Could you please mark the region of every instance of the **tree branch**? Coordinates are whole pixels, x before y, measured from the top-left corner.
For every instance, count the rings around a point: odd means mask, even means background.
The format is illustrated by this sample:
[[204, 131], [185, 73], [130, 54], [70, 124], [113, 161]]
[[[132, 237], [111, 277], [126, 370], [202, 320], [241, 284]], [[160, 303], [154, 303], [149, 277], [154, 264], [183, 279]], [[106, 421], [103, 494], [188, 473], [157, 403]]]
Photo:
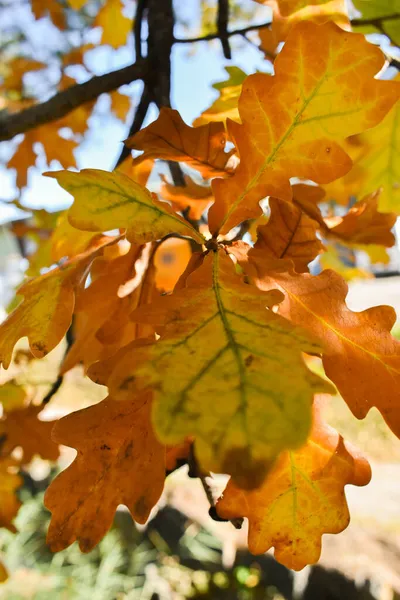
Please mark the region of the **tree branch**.
[[[145, 84], [139, 103], [136, 109], [133, 121], [129, 131], [128, 137], [132, 136], [140, 130], [142, 126], [150, 105], [151, 101], [149, 90]], [[128, 147], [124, 144], [120, 155], [116, 163], [115, 168], [116, 168], [130, 155], [131, 151]]]
[[148, 70], [146, 61], [139, 61], [131, 65], [104, 75], [96, 76], [84, 83], [75, 85], [57, 94], [45, 102], [37, 104], [15, 114], [7, 114], [1, 117], [0, 124], [0, 141], [10, 140], [16, 135], [30, 130], [39, 126], [59, 119], [85, 103], [95, 100], [100, 95], [114, 90], [137, 79], [146, 79]]
[[[269, 26], [273, 23], [269, 21], [264, 23], [260, 24], [251, 25], [243, 28], [234, 30], [230, 32], [226, 30], [226, 37], [228, 38], [237, 35], [243, 35], [247, 33], [252, 31], [256, 31]], [[218, 33], [209, 34], [205, 36], [192, 38], [174, 38], [174, 43], [193, 43], [213, 40], [221, 38], [219, 31]]]
[[217, 27], [219, 36], [221, 42], [223, 53], [225, 58], [230, 60], [232, 58], [231, 51], [229, 43], [228, 31], [229, 13], [229, 0], [219, 0], [218, 5]]

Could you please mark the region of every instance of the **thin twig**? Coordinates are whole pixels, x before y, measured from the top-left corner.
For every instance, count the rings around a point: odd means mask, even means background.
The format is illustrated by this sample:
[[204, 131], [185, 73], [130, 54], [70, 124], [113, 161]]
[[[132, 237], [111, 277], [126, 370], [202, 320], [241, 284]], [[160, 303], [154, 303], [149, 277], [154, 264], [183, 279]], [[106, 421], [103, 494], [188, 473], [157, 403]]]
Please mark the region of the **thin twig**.
[[[251, 25], [249, 26], [231, 31], [227, 31], [226, 34], [227, 38], [237, 35], [242, 35], [252, 31], [256, 31], [269, 26], [273, 22], [269, 21], [264, 23]], [[192, 38], [174, 38], [174, 43], [178, 43], [180, 44], [201, 42], [214, 40], [220, 38], [219, 32], [211, 34], [204, 36]]]
[[[133, 121], [128, 134], [129, 137], [133, 135], [138, 132], [141, 128], [148, 111], [151, 101], [149, 90], [145, 84], [139, 103], [136, 109]], [[116, 163], [115, 168], [116, 168], [130, 155], [131, 151], [126, 145], [123, 145], [120, 155]]]
[[[43, 406], [47, 405], [60, 388], [62, 384], [64, 379], [64, 375], [58, 375], [57, 378], [52, 385], [50, 389], [43, 399], [41, 403]], [[66, 334], [66, 347], [64, 353], [64, 358], [66, 357], [74, 341], [73, 336], [73, 322], [72, 322]]]
[[217, 28], [219, 37], [221, 42], [223, 53], [225, 58], [230, 60], [232, 58], [231, 51], [229, 43], [228, 29], [229, 15], [229, 0], [219, 0], [218, 5]]
[[40, 103], [12, 115], [5, 113], [0, 120], [0, 141], [10, 140], [16, 135], [30, 130], [39, 126], [59, 119], [85, 103], [95, 100], [100, 95], [114, 90], [137, 79], [145, 79], [148, 71], [146, 61], [140, 61], [131, 65], [100, 76], [96, 76], [84, 83], [74, 85], [55, 95], [46, 102]]

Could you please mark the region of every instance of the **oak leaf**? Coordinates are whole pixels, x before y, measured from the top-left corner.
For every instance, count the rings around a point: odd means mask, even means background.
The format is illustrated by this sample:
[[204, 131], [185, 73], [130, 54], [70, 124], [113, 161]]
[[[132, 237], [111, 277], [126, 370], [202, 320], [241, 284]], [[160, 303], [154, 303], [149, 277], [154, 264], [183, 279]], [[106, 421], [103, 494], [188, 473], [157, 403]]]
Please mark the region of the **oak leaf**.
[[[134, 323], [129, 318], [130, 313], [139, 305], [150, 301], [155, 291], [153, 264], [142, 264], [143, 271], [142, 278], [138, 281], [133, 290], [127, 293], [123, 290], [137, 278], [137, 262], [144, 259], [144, 251], [142, 246], [132, 245], [128, 252], [116, 257], [105, 252], [103, 256], [96, 259], [92, 265], [91, 274], [92, 283], [81, 292], [76, 302], [75, 311], [74, 341], [62, 365], [61, 372], [66, 372], [77, 364], [82, 363], [85, 368], [96, 361], [104, 359], [113, 354], [122, 346], [141, 336], [151, 335], [152, 328]], [[146, 259], [151, 261], [151, 256]]]
[[[233, 176], [225, 180], [215, 179], [212, 184], [216, 201], [209, 211], [210, 231], [223, 234], [242, 221], [260, 215], [259, 201], [268, 195], [289, 201], [293, 197], [289, 179], [295, 177], [313, 180], [318, 183], [327, 183], [347, 173], [351, 167], [351, 160], [337, 141], [375, 125], [384, 117], [399, 96], [400, 86], [394, 82], [375, 80], [374, 76], [384, 64], [383, 54], [378, 48], [368, 43], [363, 36], [343, 31], [331, 22], [319, 25], [303, 21], [292, 28], [284, 48], [275, 61], [275, 73], [273, 77], [262, 74], [251, 75], [245, 80], [239, 103], [239, 112], [243, 125], [229, 121], [229, 129], [242, 159]], [[320, 49], [316, 57], [315, 51], [316, 46]], [[352, 75], [356, 69], [357, 77]]]
[[122, 173], [118, 172], [111, 173], [95, 169], [86, 169], [77, 173], [68, 171], [49, 172], [45, 174], [57, 180], [60, 185], [74, 197], [74, 203], [68, 213], [69, 222], [73, 227], [87, 231], [103, 232], [118, 228], [126, 229], [127, 239], [134, 243], [142, 243], [158, 239], [169, 233], [174, 232], [193, 237], [198, 243], [203, 243], [204, 239], [191, 225], [173, 211], [169, 205], [160, 201], [145, 188]]
[[387, 247], [392, 247], [395, 243], [395, 237], [391, 230], [395, 225], [397, 218], [394, 213], [382, 213], [378, 211], [378, 202], [380, 195], [380, 190], [358, 202], [342, 217], [330, 217], [324, 219], [328, 234], [336, 237], [345, 242], [353, 245], [364, 244], [377, 244]]
[[16, 466], [15, 461], [8, 459], [0, 459], [0, 527], [4, 527], [15, 534], [17, 528], [11, 523], [17, 514], [21, 504], [15, 492], [23, 485], [23, 479], [16, 471]]
[[279, 200], [275, 198], [270, 198], [269, 203], [271, 214], [267, 224], [258, 227], [255, 248], [261, 251], [265, 257], [280, 258], [289, 258], [293, 261], [296, 271], [301, 272], [308, 271], [308, 264], [319, 254], [324, 251], [324, 246], [317, 237], [318, 223], [309, 217], [294, 203]]
[[106, 0], [105, 5], [101, 8], [96, 17], [93, 24], [94, 28], [98, 26], [102, 28], [101, 43], [110, 45], [114, 48], [118, 48], [125, 45], [127, 42], [128, 36], [132, 28], [132, 20], [123, 14], [124, 8], [122, 0]]
[[163, 183], [160, 190], [160, 195], [166, 200], [170, 201], [175, 210], [180, 211], [189, 208], [188, 216], [193, 220], [200, 220], [202, 215], [206, 209], [213, 201], [213, 195], [210, 187], [198, 184], [189, 176], [184, 174], [184, 186], [177, 186], [170, 184], [165, 176], [161, 175]]
[[0, 421], [1, 454], [9, 457], [15, 448], [21, 447], [23, 453], [21, 461], [22, 464], [29, 464], [36, 454], [45, 460], [56, 461], [59, 455], [59, 450], [57, 445], [51, 439], [51, 431], [54, 425], [55, 421], [41, 421], [38, 417], [44, 406], [29, 405], [5, 411]]
[[121, 349], [113, 358], [112, 368], [101, 362], [89, 369], [89, 376], [96, 380], [108, 369], [107, 381], [111, 394], [115, 392], [121, 400], [145, 389], [155, 389], [153, 422], [159, 439], [169, 446], [179, 444], [189, 435], [195, 436], [196, 456], [204, 470], [230, 473], [242, 486], [253, 487], [259, 485], [271, 463], [282, 449], [297, 447], [307, 438], [311, 417], [310, 410], [313, 393], [326, 388], [326, 383], [306, 369], [301, 351], [319, 352], [319, 347], [298, 328], [278, 316], [270, 308], [281, 300], [281, 294], [273, 291], [265, 295], [255, 287], [245, 284], [235, 272], [234, 263], [223, 251], [209, 253], [202, 264], [187, 280], [187, 287], [137, 310], [130, 317], [135, 320], [154, 325], [161, 336], [159, 342], [140, 341]]
[[23, 140], [21, 141], [13, 155], [7, 163], [7, 168], [14, 169], [16, 170], [16, 183], [17, 187], [22, 188], [27, 185], [28, 177], [28, 171], [31, 166], [35, 166], [37, 157], [36, 153], [33, 149], [33, 145], [36, 140], [36, 135], [31, 132], [27, 132], [24, 136]]
[[75, 289], [86, 276], [88, 267], [99, 251], [106, 245], [113, 242], [115, 238], [103, 237], [94, 242], [88, 250], [39, 277], [29, 280], [18, 289], [17, 294], [24, 298], [8, 317], [0, 326], [0, 363], [7, 369], [11, 361], [14, 346], [20, 338], [27, 336], [32, 354], [38, 358], [43, 357], [61, 341], [70, 325], [74, 307]]
[[[305, 328], [323, 344], [322, 359], [326, 375], [332, 380], [353, 413], [358, 419], [363, 419], [374, 405], [378, 409], [393, 432], [400, 438], [400, 343], [391, 336], [390, 332], [396, 320], [394, 308], [387, 306], [378, 306], [359, 312], [353, 312], [347, 306], [345, 300], [349, 288], [342, 277], [333, 271], [327, 270], [316, 276], [305, 274], [297, 274], [292, 270], [290, 261], [272, 262], [264, 257], [260, 251], [250, 250], [248, 269], [253, 281], [263, 290], [278, 288], [286, 295], [279, 308], [279, 312], [296, 324]], [[243, 260], [242, 265], [246, 270], [246, 264]]]
[[350, 29], [350, 24], [345, 0], [326, 0], [322, 2], [303, 2], [295, 4], [291, 2], [293, 10], [296, 5], [295, 10], [288, 11], [282, 8], [282, 2], [278, 5], [274, 2], [272, 6], [272, 24], [268, 27], [263, 28], [259, 31], [259, 35], [261, 43], [261, 48], [265, 53], [267, 59], [274, 59], [278, 53], [280, 46], [286, 39], [290, 30], [295, 24], [305, 20], [317, 23], [323, 23], [329, 21], [333, 22], [345, 29]]
[[[397, 45], [400, 45], [400, 4], [399, 0], [352, 0], [356, 9], [361, 12], [362, 17], [357, 25], [355, 26], [356, 30], [361, 31], [365, 33], [369, 33], [373, 32], [388, 35], [392, 42]], [[362, 24], [363, 19], [370, 22], [366, 25]]]
[[219, 92], [219, 96], [212, 104], [209, 108], [204, 111], [192, 124], [196, 127], [201, 126], [213, 121], [219, 121], [228, 118], [239, 122], [238, 102], [243, 82], [247, 75], [243, 70], [236, 66], [227, 66], [225, 69], [228, 75], [228, 79], [220, 82], [215, 83], [212, 87]]
[[157, 120], [133, 136], [127, 139], [125, 143], [128, 148], [145, 151], [133, 160], [135, 165], [148, 158], [178, 161], [182, 161], [200, 172], [205, 179], [219, 175], [227, 175], [229, 171], [228, 161], [235, 151], [224, 152], [227, 141], [224, 124], [220, 122], [214, 122], [194, 128], [187, 126], [177, 111], [167, 108], [162, 108]]
[[[372, 192], [382, 186], [382, 191], [379, 201], [379, 209], [386, 212], [393, 211], [400, 215], [400, 102], [396, 105], [379, 125], [357, 137], [357, 146], [353, 142], [355, 167], [359, 170], [360, 174], [357, 183], [357, 195], [361, 197]], [[343, 184], [349, 186], [351, 173], [345, 177]]]
[[53, 438], [56, 442], [75, 448], [78, 453], [73, 463], [52, 482], [45, 495], [45, 506], [53, 513], [46, 542], [54, 552], [61, 550], [78, 540], [81, 551], [89, 552], [103, 537], [111, 526], [118, 505], [125, 504], [137, 522], [144, 524], [162, 491], [165, 475], [165, 449], [157, 440], [152, 431], [150, 420], [151, 401], [147, 395], [121, 403], [108, 398], [93, 406], [70, 414], [58, 421], [53, 431]]
[[250, 491], [241, 490], [230, 481], [216, 507], [218, 513], [222, 518], [231, 519], [246, 516], [249, 520], [248, 547], [253, 554], [261, 554], [275, 546], [275, 559], [290, 569], [300, 570], [308, 564], [312, 564], [318, 561], [321, 551], [321, 536], [326, 533], [339, 533], [349, 525], [350, 517], [344, 491], [345, 484], [363, 486], [369, 483], [371, 476], [371, 470], [367, 461], [352, 445], [348, 443], [333, 429], [323, 422], [317, 406], [314, 410], [314, 420], [311, 434], [306, 444], [297, 451], [283, 452], [259, 489]]
[[0, 401], [3, 411], [8, 411], [13, 410], [16, 408], [20, 408], [24, 405], [27, 395], [25, 389], [14, 380], [9, 380], [0, 386]]
[[169, 238], [161, 243], [154, 255], [155, 279], [155, 283], [158, 289], [163, 292], [172, 292], [176, 284], [188, 265], [191, 255], [191, 249], [188, 241], [176, 238]]
[[124, 122], [126, 119], [130, 109], [131, 105], [131, 100], [128, 96], [117, 91], [115, 91], [110, 94], [111, 104], [111, 110], [118, 119]]
[[278, 7], [280, 13], [284, 16], [289, 16], [304, 9], [310, 7], [319, 9], [325, 5], [330, 3], [332, 0], [256, 0], [257, 3], [263, 4], [270, 5]]
[[66, 21], [63, 6], [56, 1], [52, 0], [31, 0], [31, 8], [34, 15], [36, 19], [40, 19], [48, 14], [52, 22], [58, 29], [63, 30], [65, 29]]

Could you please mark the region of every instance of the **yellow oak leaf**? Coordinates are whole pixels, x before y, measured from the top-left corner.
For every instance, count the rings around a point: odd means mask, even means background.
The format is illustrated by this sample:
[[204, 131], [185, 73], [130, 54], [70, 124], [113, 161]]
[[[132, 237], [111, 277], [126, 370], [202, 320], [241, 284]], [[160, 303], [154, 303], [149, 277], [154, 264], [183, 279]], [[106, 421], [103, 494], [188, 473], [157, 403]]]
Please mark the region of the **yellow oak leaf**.
[[4, 527], [14, 533], [16, 532], [16, 527], [11, 523], [17, 514], [21, 504], [16, 494], [16, 490], [23, 485], [23, 479], [17, 472], [15, 461], [8, 459], [0, 459], [0, 527]]
[[[359, 419], [363, 419], [372, 406], [376, 406], [393, 432], [400, 438], [400, 344], [390, 333], [396, 319], [394, 308], [387, 306], [379, 306], [370, 308], [361, 312], [353, 312], [347, 306], [345, 300], [349, 288], [342, 277], [333, 271], [327, 270], [316, 276], [305, 274], [297, 274], [292, 270], [290, 261], [272, 262], [265, 258], [260, 251], [250, 250], [248, 269], [255, 268], [248, 274], [261, 289], [266, 290], [278, 288], [286, 295], [279, 308], [279, 312], [295, 324], [303, 327], [320, 340], [323, 346], [322, 359], [326, 375], [332, 380], [353, 413]], [[243, 260], [242, 266], [246, 271], [246, 264]]]
[[229, 129], [242, 159], [233, 176], [225, 180], [215, 179], [212, 184], [216, 201], [209, 211], [210, 229], [215, 234], [223, 234], [245, 219], [257, 217], [260, 213], [259, 201], [268, 195], [289, 201], [293, 198], [289, 178], [296, 177], [312, 180], [318, 183], [327, 183], [347, 173], [351, 167], [351, 159], [338, 143], [346, 137], [376, 125], [385, 115], [399, 97], [400, 85], [394, 82], [375, 80], [374, 76], [384, 64], [384, 57], [379, 48], [368, 43], [363, 36], [344, 31], [331, 22], [320, 25], [303, 21], [292, 28], [284, 48], [275, 61], [275, 75], [253, 74], [245, 80], [239, 103], [239, 112], [243, 125], [229, 120]]
[[68, 4], [75, 10], [79, 10], [86, 4], [87, 0], [68, 0]]
[[309, 217], [294, 203], [279, 200], [275, 198], [270, 198], [269, 203], [271, 214], [267, 224], [258, 227], [255, 248], [260, 250], [265, 257], [280, 258], [290, 258], [294, 263], [297, 272], [308, 271], [308, 264], [319, 254], [324, 251], [324, 246], [317, 236], [318, 223]]
[[317, 406], [314, 410], [314, 420], [311, 434], [306, 444], [297, 451], [283, 452], [259, 489], [250, 491], [242, 490], [230, 481], [216, 507], [218, 513], [222, 518], [231, 519], [239, 517], [247, 517], [249, 522], [248, 547], [253, 554], [263, 554], [273, 546], [275, 549], [275, 558], [289, 569], [300, 570], [308, 564], [316, 563], [319, 559], [321, 551], [322, 535], [326, 533], [337, 534], [344, 530], [349, 524], [350, 516], [343, 488], [348, 484], [363, 486], [369, 483], [371, 476], [370, 466], [365, 457], [322, 420]]
[[[361, 197], [372, 192], [382, 186], [382, 191], [379, 201], [379, 209], [386, 212], [392, 211], [400, 215], [400, 102], [396, 105], [379, 125], [357, 137], [362, 150], [355, 148], [357, 154], [353, 159], [355, 163], [355, 167], [359, 169], [360, 175], [357, 185], [357, 195]], [[348, 184], [348, 179], [351, 173], [344, 178], [344, 185]]]
[[[342, 277], [346, 281], [351, 281], [355, 279], [370, 279], [374, 277], [371, 272], [361, 268], [353, 266], [349, 266], [348, 261], [344, 262], [342, 248], [336, 243], [330, 243], [329, 240], [325, 242], [326, 252], [320, 256], [320, 265], [322, 269], [332, 269]], [[382, 247], [378, 247], [384, 249]]]
[[106, 171], [91, 169], [86, 169], [77, 173], [68, 171], [49, 172], [45, 174], [57, 180], [60, 185], [74, 197], [74, 203], [68, 213], [69, 222], [73, 227], [87, 231], [103, 232], [118, 228], [126, 229], [127, 239], [134, 243], [143, 243], [160, 238], [169, 233], [173, 232], [192, 237], [201, 244], [205, 239], [186, 221], [174, 212], [168, 204], [161, 202], [145, 188], [122, 173], [118, 172], [110, 173]]
[[66, 21], [62, 4], [55, 0], [31, 0], [31, 8], [34, 15], [36, 19], [40, 19], [48, 14], [52, 22], [58, 29], [63, 30], [65, 29]]
[[188, 216], [193, 220], [200, 220], [202, 215], [206, 209], [213, 201], [213, 195], [210, 187], [198, 184], [188, 175], [184, 175], [185, 186], [177, 186], [170, 184], [165, 176], [161, 175], [163, 183], [161, 187], [160, 194], [164, 199], [170, 201], [175, 210], [180, 211], [189, 208]]
[[167, 108], [162, 108], [156, 121], [126, 140], [126, 144], [130, 149], [143, 150], [143, 154], [134, 159], [134, 164], [138, 164], [148, 158], [178, 161], [182, 161], [200, 172], [204, 178], [227, 175], [229, 171], [228, 161], [235, 151], [224, 152], [227, 140], [224, 124], [220, 122], [215, 122], [193, 128], [185, 124], [177, 111]]
[[386, 247], [392, 247], [395, 243], [395, 237], [391, 230], [395, 225], [397, 218], [394, 213], [380, 213], [378, 210], [378, 203], [380, 192], [379, 190], [358, 202], [342, 217], [330, 217], [324, 219], [327, 229], [327, 233], [345, 242], [353, 245], [364, 244], [379, 244]]
[[16, 408], [5, 412], [0, 421], [1, 454], [6, 457], [10, 455], [16, 447], [22, 448], [23, 453], [21, 461], [22, 464], [29, 464], [36, 454], [45, 460], [56, 461], [59, 455], [59, 450], [57, 445], [51, 439], [51, 432], [54, 425], [55, 421], [41, 421], [38, 417], [39, 413], [43, 410], [43, 406], [39, 406], [29, 405], [29, 406]]
[[89, 265], [104, 245], [112, 243], [116, 238], [104, 237], [95, 241], [88, 250], [39, 277], [30, 280], [23, 284], [17, 291], [18, 296], [23, 296], [23, 300], [0, 326], [0, 363], [7, 369], [11, 361], [14, 346], [20, 338], [27, 336], [32, 354], [38, 358], [43, 357], [61, 341], [70, 325], [74, 307], [75, 289], [85, 277]]
[[8, 411], [23, 407], [25, 400], [27, 396], [25, 389], [14, 381], [10, 380], [0, 386], [0, 402], [4, 411]]
[[213, 84], [213, 88], [219, 92], [219, 97], [213, 102], [211, 106], [207, 109], [193, 122], [193, 126], [196, 127], [207, 124], [212, 121], [220, 121], [227, 118], [237, 121], [239, 121], [238, 103], [240, 94], [242, 88], [242, 84], [247, 75], [243, 70], [235, 66], [228, 66], [224, 68], [228, 74], [228, 79], [224, 81]]
[[312, 339], [270, 310], [281, 298], [280, 293], [263, 294], [256, 287], [245, 284], [236, 273], [232, 260], [223, 250], [207, 254], [202, 265], [189, 276], [186, 287], [134, 311], [130, 318], [141, 323], [153, 324], [162, 337], [155, 343], [139, 341], [127, 346], [114, 356], [111, 368], [101, 362], [89, 369], [89, 376], [96, 380], [108, 369], [106, 379], [110, 390], [121, 400], [149, 388], [155, 389], [153, 421], [158, 438], [167, 445], [179, 444], [189, 435], [195, 437], [196, 455], [203, 469], [218, 472], [229, 472], [241, 486], [254, 487], [260, 484], [272, 462], [282, 449], [298, 447], [309, 434], [312, 394], [326, 388], [326, 383], [307, 369], [302, 358], [302, 351], [321, 352]]
[[50, 246], [51, 258], [53, 262], [58, 262], [66, 257], [72, 258], [82, 253], [92, 244], [95, 239], [100, 239], [100, 235], [96, 233], [77, 230], [71, 226], [68, 220], [68, 214], [65, 210], [58, 217], [50, 238]]
[[93, 26], [96, 27], [98, 26], [102, 28], [102, 32], [101, 43], [110, 45], [114, 48], [118, 48], [125, 45], [129, 34], [132, 28], [132, 20], [123, 14], [124, 5], [122, 0], [107, 0], [98, 13], [94, 21]]
[[78, 539], [81, 551], [88, 552], [100, 541], [110, 528], [118, 505], [123, 504], [128, 507], [134, 519], [139, 523], [145, 523], [151, 510], [158, 500], [163, 488], [165, 473], [165, 448], [157, 441], [152, 430], [150, 419], [151, 400], [147, 396], [120, 403], [109, 398], [91, 407], [77, 411], [61, 419], [54, 428], [53, 437], [56, 442], [75, 448], [78, 453], [73, 463], [52, 482], [45, 495], [45, 506], [53, 513], [46, 541], [53, 551], [62, 550]]

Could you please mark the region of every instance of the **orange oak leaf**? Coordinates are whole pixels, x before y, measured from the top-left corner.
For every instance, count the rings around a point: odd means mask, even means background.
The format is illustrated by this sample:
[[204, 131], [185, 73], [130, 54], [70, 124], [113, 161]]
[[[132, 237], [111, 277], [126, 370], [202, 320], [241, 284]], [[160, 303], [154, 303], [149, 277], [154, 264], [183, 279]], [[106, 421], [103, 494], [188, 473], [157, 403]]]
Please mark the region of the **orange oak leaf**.
[[262, 28], [259, 33], [261, 44], [261, 48], [266, 54], [267, 58], [272, 59], [277, 55], [281, 43], [285, 41], [291, 28], [297, 23], [307, 20], [316, 23], [323, 23], [329, 21], [333, 22], [345, 29], [349, 29], [350, 24], [345, 0], [327, 0], [313, 3], [305, 2], [297, 3], [295, 10], [286, 11], [280, 2], [278, 7], [273, 1], [273, 17], [271, 26]]
[[345, 300], [348, 290], [348, 286], [340, 275], [331, 270], [323, 271], [320, 275], [296, 274], [292, 269], [290, 261], [272, 262], [264, 257], [260, 250], [250, 250], [248, 256], [249, 262], [242, 260], [242, 265], [254, 282], [263, 290], [278, 288], [285, 294], [285, 300], [280, 304], [279, 312], [294, 323], [302, 326], [319, 339], [323, 345], [322, 359], [326, 374], [335, 384], [355, 416], [360, 419], [366, 416], [371, 407], [376, 406], [393, 432], [400, 438], [400, 342], [396, 341], [390, 333], [396, 319], [394, 308], [387, 306], [378, 306], [359, 312], [353, 312], [347, 306]]
[[98, 13], [94, 21], [93, 26], [95, 27], [100, 26], [102, 29], [101, 43], [110, 45], [114, 48], [118, 48], [125, 45], [127, 42], [128, 36], [132, 28], [132, 19], [124, 15], [124, 6], [122, 0], [107, 0]]
[[213, 201], [211, 187], [197, 184], [189, 175], [184, 175], [185, 186], [177, 186], [170, 184], [165, 176], [161, 175], [163, 183], [161, 187], [160, 194], [164, 199], [170, 201], [174, 209], [178, 211], [182, 211], [189, 208], [188, 216], [193, 220], [199, 220], [206, 209]]
[[176, 238], [170, 238], [162, 242], [157, 249], [154, 256], [155, 278], [155, 282], [158, 289], [163, 292], [171, 292], [174, 288], [180, 277], [185, 270], [189, 262], [191, 255], [191, 249], [188, 241]]
[[182, 462], [180, 461], [185, 461], [188, 459], [193, 441], [194, 440], [188, 439], [180, 444], [173, 446], [166, 447], [166, 468], [167, 472], [175, 470]]
[[73, 463], [52, 482], [45, 495], [45, 506], [53, 513], [46, 541], [53, 551], [62, 550], [78, 539], [81, 551], [88, 552], [100, 541], [110, 528], [118, 505], [123, 504], [128, 507], [134, 519], [139, 523], [145, 523], [151, 510], [158, 500], [162, 491], [165, 477], [165, 448], [158, 442], [153, 433], [150, 420], [151, 399], [147, 396], [121, 403], [108, 398], [93, 406], [73, 413], [61, 419], [54, 428], [53, 437], [56, 442], [75, 448], [78, 453]]
[[350, 516], [344, 492], [345, 485], [349, 484], [363, 486], [369, 483], [371, 476], [371, 469], [366, 459], [350, 444], [344, 441], [342, 437], [322, 420], [317, 406], [314, 410], [314, 421], [312, 431], [306, 444], [297, 451], [283, 452], [259, 489], [250, 491], [241, 490], [230, 481], [216, 507], [218, 514], [223, 518], [229, 519], [246, 516], [249, 520], [248, 546], [251, 553], [260, 555], [274, 546], [276, 559], [290, 569], [300, 570], [307, 565], [317, 562], [320, 556], [322, 535], [326, 533], [336, 534], [344, 530], [349, 524]]
[[93, 241], [92, 245], [88, 250], [48, 272], [23, 284], [17, 291], [18, 295], [23, 296], [23, 300], [0, 326], [0, 363], [7, 369], [10, 363], [14, 346], [20, 338], [27, 336], [32, 354], [38, 358], [43, 357], [59, 343], [70, 326], [75, 300], [75, 289], [85, 278], [89, 266], [92, 261], [105, 245], [113, 243], [116, 238], [104, 237]]
[[395, 237], [391, 230], [395, 225], [397, 218], [395, 213], [380, 213], [378, 210], [378, 205], [380, 190], [368, 196], [354, 205], [344, 217], [332, 217], [324, 219], [327, 229], [327, 233], [334, 236], [347, 243], [356, 244], [377, 244], [387, 247], [392, 247], [395, 243]]
[[15, 534], [16, 528], [12, 522], [17, 514], [21, 504], [15, 492], [23, 485], [23, 478], [17, 473], [16, 462], [10, 459], [0, 459], [0, 527], [4, 527]]
[[68, 216], [70, 224], [74, 227], [81, 230], [103, 232], [118, 228], [125, 229], [127, 238], [130, 242], [139, 244], [158, 239], [169, 233], [173, 232], [192, 237], [201, 244], [205, 241], [203, 236], [191, 225], [173, 211], [169, 204], [159, 201], [156, 195], [150, 193], [147, 189], [120, 172], [110, 173], [106, 171], [94, 169], [86, 169], [77, 173], [69, 171], [46, 172], [47, 176], [56, 179], [60, 185], [74, 197], [74, 203], [69, 210]]
[[51, 440], [51, 431], [54, 425], [55, 421], [42, 421], [38, 417], [44, 406], [38, 406], [30, 405], [5, 412], [0, 421], [1, 454], [6, 457], [10, 455], [16, 447], [21, 447], [23, 452], [21, 464], [29, 464], [36, 454], [45, 460], [56, 461], [59, 455], [58, 445]]
[[131, 101], [130, 97], [117, 91], [115, 91], [110, 94], [111, 104], [111, 110], [118, 119], [122, 121], [125, 121], [129, 112], [131, 105]]
[[[152, 328], [134, 323], [130, 320], [129, 315], [138, 305], [149, 302], [155, 291], [153, 267], [150, 263], [151, 257], [145, 255], [143, 247], [132, 245], [128, 252], [120, 256], [108, 256], [107, 252], [94, 261], [91, 272], [92, 283], [80, 293], [75, 306], [75, 318], [74, 341], [63, 363], [61, 371], [66, 372], [78, 363], [82, 363], [85, 368], [96, 361], [104, 359], [114, 354], [122, 346], [141, 336], [151, 335]], [[148, 264], [142, 264], [143, 274], [137, 273], [138, 263], [144, 259]], [[142, 277], [132, 290], [124, 291], [137, 279], [138, 275]]]
[[273, 291], [265, 295], [254, 286], [245, 284], [236, 272], [231, 259], [222, 251], [207, 254], [202, 265], [186, 279], [187, 286], [146, 306], [142, 306], [131, 315], [132, 320], [153, 325], [161, 336], [158, 342], [140, 340], [123, 348], [112, 359], [112, 364], [103, 362], [92, 365], [88, 375], [97, 382], [107, 382], [111, 394], [122, 400], [148, 389], [154, 389], [155, 399], [153, 421], [158, 438], [169, 446], [179, 444], [189, 435], [195, 437], [196, 455], [202, 468], [216, 472], [228, 472], [244, 486], [253, 487], [259, 485], [271, 463], [282, 449], [297, 447], [306, 439], [309, 429], [310, 407], [313, 394], [326, 386], [324, 382], [306, 369], [301, 351], [319, 352], [313, 340], [269, 309], [280, 301], [280, 294]]
[[228, 161], [235, 151], [224, 152], [227, 140], [224, 124], [220, 122], [215, 122], [195, 128], [186, 125], [177, 111], [167, 108], [162, 108], [157, 120], [133, 136], [127, 139], [125, 143], [130, 149], [143, 150], [143, 154], [134, 159], [134, 164], [138, 164], [148, 158], [178, 161], [182, 161], [200, 172], [204, 178], [227, 175], [229, 171]]
[[53, 23], [58, 29], [63, 30], [65, 29], [66, 21], [62, 4], [59, 3], [53, 0], [31, 0], [31, 8], [34, 15], [37, 20], [48, 15]]
[[314, 8], [320, 9], [326, 5], [331, 3], [331, 0], [254, 0], [261, 4], [269, 5], [278, 8], [280, 12], [283, 16], [289, 16], [304, 9], [305, 7], [310, 8]]
[[293, 262], [297, 272], [303, 272], [308, 271], [308, 264], [319, 254], [323, 252], [324, 246], [317, 237], [318, 223], [304, 214], [300, 208], [293, 203], [279, 200], [275, 198], [270, 198], [269, 202], [271, 214], [267, 224], [258, 227], [255, 248], [260, 250], [265, 257], [282, 258], [290, 258]]
[[22, 188], [26, 186], [28, 179], [28, 171], [31, 166], [35, 166], [37, 157], [36, 153], [33, 149], [33, 145], [36, 140], [36, 135], [31, 132], [27, 132], [13, 155], [7, 163], [8, 168], [16, 170], [16, 183], [17, 187]]
[[257, 217], [260, 213], [259, 201], [269, 195], [289, 201], [293, 198], [289, 178], [298, 177], [321, 183], [327, 183], [347, 173], [351, 167], [351, 160], [338, 142], [350, 135], [376, 125], [386, 114], [399, 96], [400, 84], [388, 81], [379, 81], [373, 78], [384, 64], [384, 56], [380, 50], [366, 41], [363, 35], [345, 32], [331, 22], [320, 25], [303, 21], [292, 28], [284, 48], [275, 61], [275, 75], [253, 74], [245, 80], [239, 103], [239, 112], [243, 124], [229, 122], [229, 129], [240, 154], [241, 161], [233, 176], [225, 180], [215, 179], [212, 183], [215, 201], [209, 212], [210, 229], [214, 233], [225, 233], [245, 219]]
[[21, 56], [13, 58], [10, 62], [5, 62], [3, 67], [4, 71], [2, 87], [7, 90], [22, 92], [23, 88], [23, 78], [26, 73], [41, 70], [46, 67], [45, 63]]

